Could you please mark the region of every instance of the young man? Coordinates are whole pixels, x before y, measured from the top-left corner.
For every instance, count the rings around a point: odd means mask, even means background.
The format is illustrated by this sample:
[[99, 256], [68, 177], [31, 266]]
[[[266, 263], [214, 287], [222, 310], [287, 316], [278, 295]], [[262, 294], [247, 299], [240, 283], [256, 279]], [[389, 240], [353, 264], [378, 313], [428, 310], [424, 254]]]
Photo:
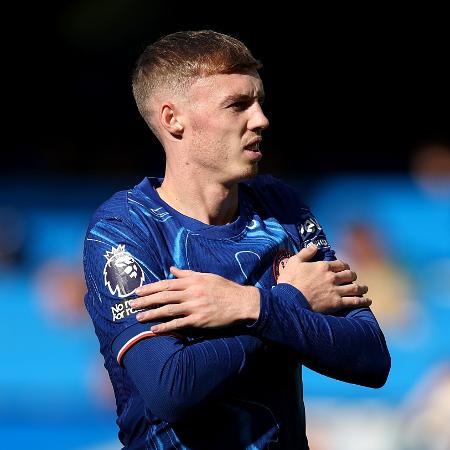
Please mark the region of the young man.
[[261, 66], [239, 40], [211, 31], [174, 33], [149, 46], [139, 58], [133, 79], [133, 91], [140, 113], [161, 142], [166, 154], [165, 179], [147, 178], [131, 190], [117, 193], [96, 211], [87, 232], [84, 257], [87, 285], [86, 306], [92, 318], [116, 396], [120, 440], [126, 449], [273, 449], [307, 449], [301, 375], [301, 364], [336, 379], [373, 387], [383, 386], [390, 368], [390, 359], [382, 332], [368, 306], [367, 287], [355, 284], [356, 276], [344, 262], [337, 261], [318, 222], [292, 189], [270, 176], [256, 176], [263, 130], [269, 125], [261, 107], [264, 96], [263, 85], [257, 71]]

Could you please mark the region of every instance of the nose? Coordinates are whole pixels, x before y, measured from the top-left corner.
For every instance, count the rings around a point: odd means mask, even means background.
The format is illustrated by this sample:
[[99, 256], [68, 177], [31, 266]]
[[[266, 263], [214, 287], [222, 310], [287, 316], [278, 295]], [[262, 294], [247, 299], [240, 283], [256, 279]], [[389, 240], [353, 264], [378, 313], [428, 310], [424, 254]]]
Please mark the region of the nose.
[[269, 121], [265, 115], [260, 104], [257, 101], [252, 109], [252, 114], [250, 119], [248, 123], [248, 128], [253, 131], [256, 130], [263, 130], [269, 127]]

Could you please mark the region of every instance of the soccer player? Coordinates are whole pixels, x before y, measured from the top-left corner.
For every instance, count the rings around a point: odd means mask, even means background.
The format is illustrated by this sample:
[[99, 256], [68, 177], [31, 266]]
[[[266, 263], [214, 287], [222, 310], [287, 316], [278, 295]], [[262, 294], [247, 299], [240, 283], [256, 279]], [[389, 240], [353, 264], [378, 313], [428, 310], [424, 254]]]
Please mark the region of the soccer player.
[[[84, 301], [92, 318], [116, 397], [119, 435], [125, 449], [189, 449], [196, 450], [285, 449], [307, 449], [301, 373], [302, 364], [332, 378], [375, 388], [384, 385], [390, 368], [390, 358], [383, 335], [371, 310], [366, 287], [355, 283], [356, 275], [344, 262], [336, 260], [319, 223], [294, 190], [271, 176], [257, 176], [262, 131], [269, 126], [261, 107], [265, 94], [258, 70], [261, 66], [241, 41], [213, 31], [171, 33], [146, 48], [139, 59], [133, 75], [133, 91], [139, 111], [161, 143], [166, 155], [165, 178], [147, 178], [130, 190], [117, 193], [96, 210], [86, 234], [84, 261], [88, 292]], [[286, 111], [285, 130], [292, 133], [297, 124], [293, 111]]]

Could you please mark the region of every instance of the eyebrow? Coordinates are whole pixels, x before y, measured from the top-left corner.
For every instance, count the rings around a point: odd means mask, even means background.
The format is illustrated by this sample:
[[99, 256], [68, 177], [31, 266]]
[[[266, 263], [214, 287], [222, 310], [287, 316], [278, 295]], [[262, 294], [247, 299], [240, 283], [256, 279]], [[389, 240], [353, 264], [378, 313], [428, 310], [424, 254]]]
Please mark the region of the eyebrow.
[[253, 96], [245, 94], [232, 94], [225, 97], [225, 99], [221, 102], [221, 106], [224, 106], [235, 102], [244, 101], [252, 101], [256, 98], [260, 101], [264, 101], [265, 97], [265, 95], [263, 91], [256, 96]]

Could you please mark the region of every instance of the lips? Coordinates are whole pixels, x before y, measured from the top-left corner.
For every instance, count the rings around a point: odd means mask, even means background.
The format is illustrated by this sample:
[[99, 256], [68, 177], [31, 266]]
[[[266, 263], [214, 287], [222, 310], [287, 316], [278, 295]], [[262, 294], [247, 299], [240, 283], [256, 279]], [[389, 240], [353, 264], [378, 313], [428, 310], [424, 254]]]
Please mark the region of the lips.
[[261, 140], [262, 139], [258, 139], [251, 142], [246, 146], [243, 148], [246, 150], [257, 152], [259, 152], [259, 147]]

